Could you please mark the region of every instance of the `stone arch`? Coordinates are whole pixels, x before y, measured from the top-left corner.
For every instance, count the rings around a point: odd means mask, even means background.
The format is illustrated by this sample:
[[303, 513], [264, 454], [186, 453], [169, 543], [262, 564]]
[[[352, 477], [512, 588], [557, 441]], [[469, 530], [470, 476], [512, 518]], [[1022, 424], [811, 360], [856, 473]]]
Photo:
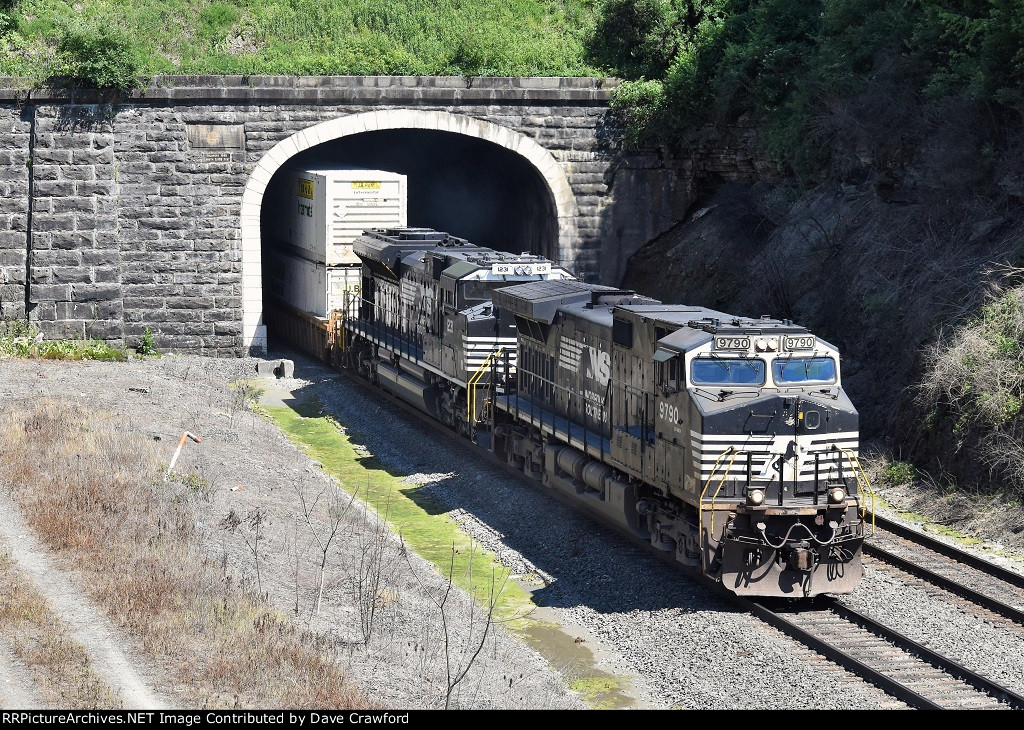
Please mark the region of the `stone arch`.
[[489, 141], [522, 156], [535, 167], [548, 188], [557, 217], [557, 259], [572, 268], [577, 236], [577, 204], [565, 172], [551, 153], [531, 138], [503, 126], [465, 115], [438, 111], [394, 109], [353, 114], [329, 120], [297, 132], [274, 146], [259, 160], [249, 178], [242, 196], [241, 212], [243, 348], [264, 352], [267, 345], [263, 314], [260, 211], [266, 189], [276, 171], [295, 155], [322, 143], [359, 133], [393, 129], [422, 129], [456, 133]]

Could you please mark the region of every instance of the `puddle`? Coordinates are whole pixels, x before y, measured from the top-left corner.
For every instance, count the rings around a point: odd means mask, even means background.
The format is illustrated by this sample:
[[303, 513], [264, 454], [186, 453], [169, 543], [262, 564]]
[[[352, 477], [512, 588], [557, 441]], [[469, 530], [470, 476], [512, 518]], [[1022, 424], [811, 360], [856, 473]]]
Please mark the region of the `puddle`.
[[[598, 664], [602, 657], [593, 650], [598, 644], [597, 639], [580, 627], [566, 625], [553, 609], [541, 606], [531, 613], [529, 625], [514, 632], [546, 659], [551, 667], [562, 675], [567, 687], [577, 692], [586, 703], [596, 709], [645, 709], [650, 707], [638, 698], [634, 690], [633, 679], [598, 668]], [[536, 587], [523, 585], [530, 594]]]

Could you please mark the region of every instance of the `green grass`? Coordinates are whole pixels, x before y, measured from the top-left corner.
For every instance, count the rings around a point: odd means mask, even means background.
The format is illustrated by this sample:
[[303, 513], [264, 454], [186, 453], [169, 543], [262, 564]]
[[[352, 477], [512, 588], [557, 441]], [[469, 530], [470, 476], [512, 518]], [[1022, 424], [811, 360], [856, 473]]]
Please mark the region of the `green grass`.
[[594, 709], [619, 709], [623, 700], [622, 694], [626, 684], [623, 680], [606, 676], [581, 677], [569, 682], [569, 688], [576, 692]]
[[475, 0], [172, 0], [13, 0], [8, 11], [0, 11], [0, 75], [28, 76], [41, 83], [48, 75], [69, 71], [68, 59], [57, 51], [74, 28], [90, 27], [94, 35], [118, 38], [146, 76], [163, 73], [333, 75], [399, 74], [450, 75], [593, 75], [599, 71], [585, 61], [585, 45], [596, 24], [599, 3], [594, 0], [509, 0], [500, 3]]

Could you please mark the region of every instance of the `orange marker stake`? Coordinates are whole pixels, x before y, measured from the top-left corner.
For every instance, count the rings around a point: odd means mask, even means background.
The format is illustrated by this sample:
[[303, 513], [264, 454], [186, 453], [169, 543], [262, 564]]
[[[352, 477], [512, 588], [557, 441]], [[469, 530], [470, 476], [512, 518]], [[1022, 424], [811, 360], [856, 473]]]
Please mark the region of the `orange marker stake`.
[[181, 435], [176, 449], [165, 474], [164, 481], [165, 483], [167, 481], [185, 443], [189, 439], [197, 443], [201, 443], [202, 439], [186, 431]]

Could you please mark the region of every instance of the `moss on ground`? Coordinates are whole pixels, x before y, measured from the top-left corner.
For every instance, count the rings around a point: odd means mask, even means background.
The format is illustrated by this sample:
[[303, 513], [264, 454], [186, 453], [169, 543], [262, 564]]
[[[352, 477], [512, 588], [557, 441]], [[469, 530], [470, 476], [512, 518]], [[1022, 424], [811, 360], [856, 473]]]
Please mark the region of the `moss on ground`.
[[[318, 401], [310, 400], [292, 407], [261, 404], [258, 411], [280, 428], [292, 442], [299, 446], [347, 491], [353, 493], [377, 511], [402, 538], [407, 546], [432, 563], [443, 576], [452, 575], [452, 582], [486, 605], [493, 585], [501, 589], [495, 614], [499, 622], [545, 654], [545, 647], [532, 640], [538, 629], [555, 628], [549, 624], [528, 617], [536, 607], [527, 589], [503, 566], [444, 514], [440, 505], [418, 491], [421, 487], [403, 482], [402, 475], [390, 472], [371, 455], [366, 454], [339, 423], [326, 414]], [[567, 685], [594, 709], [629, 707], [624, 688], [629, 681], [595, 671], [591, 673], [577, 665]], [[563, 657], [545, 655], [554, 667]]]
[[451, 573], [453, 583], [486, 603], [493, 588], [501, 591], [496, 608], [496, 616], [507, 626], [522, 628], [524, 618], [534, 607], [528, 593], [513, 580], [509, 571], [484, 550], [452, 520], [438, 510], [438, 504], [416, 493], [421, 486], [404, 483], [401, 475], [390, 473], [373, 457], [358, 452], [350, 437], [338, 423], [323, 413], [320, 403], [310, 401], [294, 408], [263, 405], [260, 410], [279, 427], [347, 491], [355, 494], [385, 519], [411, 549], [434, 565], [443, 576]]

